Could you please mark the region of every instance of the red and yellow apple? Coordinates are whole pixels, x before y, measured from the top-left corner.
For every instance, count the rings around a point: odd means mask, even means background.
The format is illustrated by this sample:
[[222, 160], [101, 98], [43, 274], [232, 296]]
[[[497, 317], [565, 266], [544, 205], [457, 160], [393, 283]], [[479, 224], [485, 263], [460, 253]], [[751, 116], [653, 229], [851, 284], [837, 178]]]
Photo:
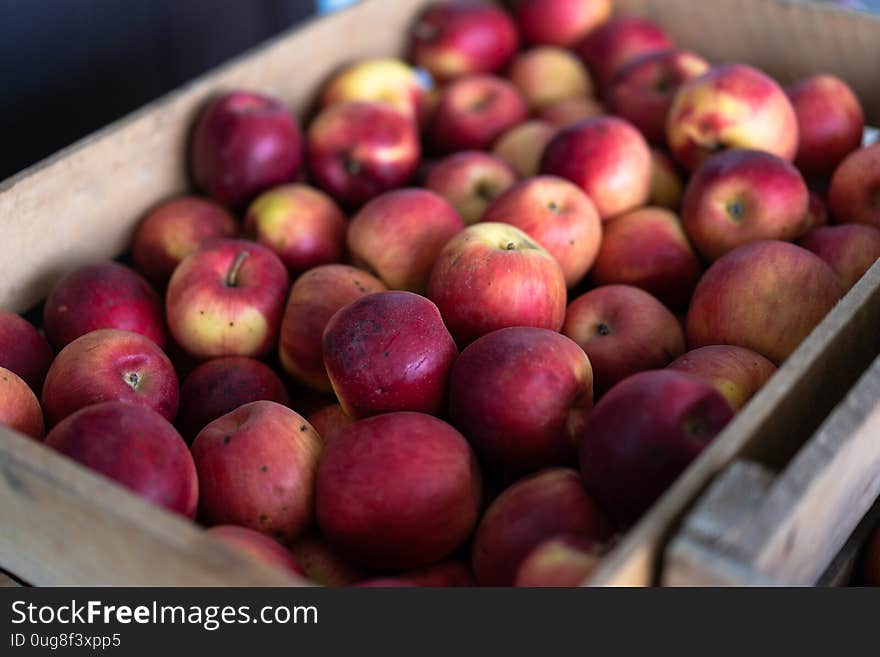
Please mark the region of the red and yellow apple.
[[539, 113], [538, 118], [548, 123], [558, 129], [566, 128], [581, 121], [607, 114], [606, 109], [602, 103], [592, 97], [584, 97], [560, 101], [547, 107]]
[[321, 106], [325, 107], [342, 102], [379, 102], [388, 104], [419, 121], [423, 118], [427, 109], [427, 96], [430, 90], [430, 79], [420, 73], [407, 63], [395, 58], [372, 58], [362, 60], [346, 67], [332, 77], [325, 87], [321, 97]]
[[540, 167], [540, 160], [546, 146], [555, 134], [557, 129], [549, 123], [539, 119], [535, 119], [518, 124], [507, 131], [496, 140], [492, 150], [493, 155], [507, 163], [519, 177], [524, 178], [537, 175]]
[[455, 209], [466, 224], [471, 224], [480, 220], [487, 206], [498, 196], [514, 184], [517, 179], [516, 172], [502, 158], [480, 151], [463, 151], [445, 157], [430, 168], [425, 183], [425, 187], [445, 198]]
[[574, 536], [564, 535], [544, 540], [526, 555], [517, 570], [513, 586], [522, 587], [576, 587], [582, 585], [595, 571], [601, 556], [602, 548], [592, 541]]
[[563, 48], [551, 46], [538, 46], [522, 52], [513, 59], [507, 72], [507, 77], [519, 90], [530, 112], [537, 113], [546, 108], [562, 101], [593, 95], [592, 81], [582, 62], [571, 52]]
[[40, 394], [45, 376], [54, 357], [53, 352], [47, 341], [35, 326], [17, 314], [0, 310], [0, 366], [9, 370], [24, 380], [36, 394]]
[[697, 377], [716, 388], [726, 399], [735, 411], [741, 409], [752, 396], [758, 392], [776, 371], [775, 365], [759, 354], [748, 349], [731, 345], [713, 345], [695, 349], [684, 354], [670, 364], [667, 369], [683, 372]]
[[18, 432], [36, 439], [42, 439], [44, 435], [44, 422], [41, 407], [34, 392], [24, 380], [10, 370], [0, 366], [0, 425], [8, 427]]
[[648, 205], [663, 207], [675, 211], [679, 211], [684, 191], [684, 185], [677, 167], [666, 153], [656, 148], [651, 148], [652, 162], [652, 172]]
[[612, 10], [612, 0], [514, 0], [512, 10], [521, 34], [526, 41], [533, 44], [547, 44], [565, 47], [573, 46], [610, 17]]

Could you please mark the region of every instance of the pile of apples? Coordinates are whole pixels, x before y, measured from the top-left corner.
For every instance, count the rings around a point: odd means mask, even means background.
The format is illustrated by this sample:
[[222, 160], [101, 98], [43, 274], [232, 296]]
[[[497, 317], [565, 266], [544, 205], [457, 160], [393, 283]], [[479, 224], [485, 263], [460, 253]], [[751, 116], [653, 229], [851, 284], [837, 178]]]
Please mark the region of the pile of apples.
[[864, 121], [858, 99], [841, 79], [819, 74], [786, 89], [747, 64], [713, 64], [677, 46], [659, 26], [641, 17], [613, 16], [610, 0], [518, 0], [503, 6], [465, 0], [427, 6], [410, 30], [408, 60], [374, 59], [352, 63], [326, 81], [304, 133], [291, 107], [261, 91], [236, 90], [210, 100], [197, 119], [187, 157], [199, 193], [169, 200], [147, 213], [134, 237], [130, 266], [109, 261], [80, 268], [58, 280], [44, 304], [43, 335], [16, 314], [0, 316], [0, 420], [40, 440], [49, 446], [165, 508], [196, 519], [219, 537], [323, 585], [575, 585], [584, 580], [620, 532], [637, 521], [880, 255], [880, 144], [860, 148]]

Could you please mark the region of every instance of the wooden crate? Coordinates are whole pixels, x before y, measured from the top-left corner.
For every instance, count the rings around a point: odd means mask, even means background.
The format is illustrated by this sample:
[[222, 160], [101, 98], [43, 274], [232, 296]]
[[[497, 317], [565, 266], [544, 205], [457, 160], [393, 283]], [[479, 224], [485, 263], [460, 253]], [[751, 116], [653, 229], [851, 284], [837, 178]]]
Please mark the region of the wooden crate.
[[[275, 94], [305, 113], [318, 85], [340, 65], [359, 58], [402, 53], [406, 29], [425, 0], [371, 0], [283, 35], [0, 184], [0, 308], [22, 311], [40, 302], [57, 276], [87, 262], [118, 256], [127, 248], [137, 222], [149, 206], [189, 188], [183, 152], [193, 118], [208, 97], [233, 88], [253, 88]], [[114, 484], [22, 436], [0, 428], [0, 567], [30, 583], [48, 585], [197, 585], [296, 584], [300, 581], [260, 564], [204, 534], [195, 525], [140, 500]], [[601, 564], [591, 584], [650, 584], [655, 582], [662, 549], [678, 521], [716, 474], [740, 455], [783, 463], [812, 432], [880, 350], [880, 264], [876, 266], [837, 306], [746, 408]], [[656, 18], [682, 46], [701, 52], [714, 61], [746, 61], [765, 68], [784, 82], [823, 70], [846, 78], [863, 98], [869, 119], [880, 125], [880, 88], [876, 83], [876, 62], [880, 60], [880, 21], [845, 10], [770, 0], [715, 0], [708, 4], [687, 0], [617, 0], [618, 9]]]

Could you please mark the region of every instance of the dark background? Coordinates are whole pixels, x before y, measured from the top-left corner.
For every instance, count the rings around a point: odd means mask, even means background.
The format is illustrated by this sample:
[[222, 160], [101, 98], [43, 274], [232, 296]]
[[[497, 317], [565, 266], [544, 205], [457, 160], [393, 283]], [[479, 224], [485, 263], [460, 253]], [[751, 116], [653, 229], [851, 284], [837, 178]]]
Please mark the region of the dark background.
[[0, 181], [190, 79], [314, 13], [316, 0], [0, 0]]

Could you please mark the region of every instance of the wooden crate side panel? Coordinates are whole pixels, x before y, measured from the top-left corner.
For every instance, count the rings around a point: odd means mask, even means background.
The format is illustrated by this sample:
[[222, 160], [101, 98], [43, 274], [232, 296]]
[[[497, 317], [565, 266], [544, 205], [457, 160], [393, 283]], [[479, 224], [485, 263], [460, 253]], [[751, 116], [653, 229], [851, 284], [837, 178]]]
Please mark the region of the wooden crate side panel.
[[233, 586], [256, 585], [269, 586], [302, 585], [303, 581], [247, 558], [244, 554], [221, 543], [186, 519], [149, 504], [108, 480], [89, 471], [31, 439], [0, 426], [0, 567], [34, 585], [71, 586]]
[[236, 88], [251, 88], [278, 95], [292, 107], [304, 113], [314, 93], [329, 74], [343, 64], [359, 58], [400, 53], [408, 24], [421, 0], [396, 0], [393, 10], [384, 2], [367, 2], [285, 34], [206, 75], [10, 179], [0, 185], [0, 308], [22, 312], [44, 297], [53, 282], [64, 272], [83, 264], [117, 256], [127, 248], [140, 217], [151, 205], [188, 189], [185, 152], [190, 127], [207, 97]]

